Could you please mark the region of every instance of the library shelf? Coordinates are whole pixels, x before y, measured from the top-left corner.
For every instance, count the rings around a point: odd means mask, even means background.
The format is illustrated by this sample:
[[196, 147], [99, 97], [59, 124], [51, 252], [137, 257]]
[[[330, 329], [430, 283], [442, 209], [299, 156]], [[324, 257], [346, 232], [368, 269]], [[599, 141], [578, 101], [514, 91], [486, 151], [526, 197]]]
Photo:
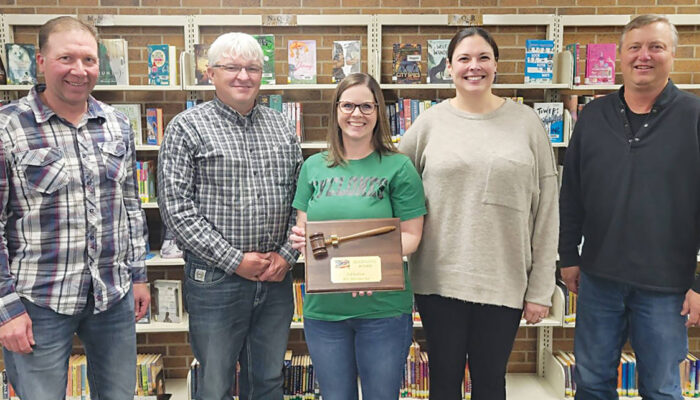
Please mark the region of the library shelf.
[[145, 261], [146, 266], [184, 266], [185, 262], [183, 258], [164, 258], [160, 256], [159, 252], [155, 251], [150, 253], [154, 255], [154, 256], [150, 258]]
[[188, 400], [187, 379], [182, 379], [166, 379], [165, 385], [167, 393], [172, 395], [169, 400]]
[[138, 322], [136, 325], [136, 333], [152, 333], [175, 332], [188, 332], [189, 329], [188, 324], [188, 314], [184, 312], [182, 321], [179, 323], [168, 323], [152, 321], [149, 323], [139, 324]]
[[[167, 86], [163, 85], [95, 85], [93, 91], [181, 91], [182, 87], [179, 85], [171, 85]], [[29, 91], [34, 85], [0, 85], [0, 91]]]
[[143, 144], [139, 145], [135, 145], [136, 152], [137, 151], [159, 151], [160, 147], [160, 145], [154, 145]]
[[155, 209], [159, 208], [158, 203], [156, 202], [143, 202], [142, 201], [141, 206], [143, 209]]

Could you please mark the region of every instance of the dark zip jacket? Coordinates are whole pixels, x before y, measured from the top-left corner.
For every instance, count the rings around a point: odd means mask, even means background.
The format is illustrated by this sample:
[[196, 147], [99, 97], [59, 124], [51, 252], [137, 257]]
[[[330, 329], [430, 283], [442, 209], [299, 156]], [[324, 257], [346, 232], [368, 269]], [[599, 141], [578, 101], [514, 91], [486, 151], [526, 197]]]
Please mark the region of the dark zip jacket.
[[[680, 90], [670, 80], [635, 136], [631, 131], [623, 95], [625, 88], [590, 102], [580, 114], [566, 153], [560, 199], [560, 267], [580, 266], [582, 271], [600, 277], [627, 283], [640, 288], [665, 292], [684, 292], [691, 288], [700, 293], [700, 283], [694, 276], [700, 239], [700, 97]], [[583, 235], [585, 239], [580, 257], [577, 247]]]

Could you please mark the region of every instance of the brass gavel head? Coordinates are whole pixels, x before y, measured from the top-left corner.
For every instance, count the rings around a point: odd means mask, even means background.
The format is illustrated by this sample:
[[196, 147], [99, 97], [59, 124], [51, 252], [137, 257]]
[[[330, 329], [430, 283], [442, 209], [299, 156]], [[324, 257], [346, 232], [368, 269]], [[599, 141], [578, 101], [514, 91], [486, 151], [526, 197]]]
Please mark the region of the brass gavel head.
[[314, 258], [323, 258], [329, 255], [327, 251], [323, 232], [316, 232], [309, 236], [310, 245]]

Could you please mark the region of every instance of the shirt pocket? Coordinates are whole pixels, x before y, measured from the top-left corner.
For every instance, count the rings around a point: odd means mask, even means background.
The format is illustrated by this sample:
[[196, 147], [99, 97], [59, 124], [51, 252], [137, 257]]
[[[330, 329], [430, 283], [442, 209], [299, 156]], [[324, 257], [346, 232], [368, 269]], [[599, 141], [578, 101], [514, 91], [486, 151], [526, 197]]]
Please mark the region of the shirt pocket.
[[295, 149], [294, 145], [285, 144], [272, 147], [272, 153], [269, 165], [271, 172], [272, 178], [275, 184], [284, 187], [289, 187], [293, 185], [297, 166]]
[[49, 147], [25, 151], [17, 155], [17, 164], [22, 171], [29, 186], [38, 192], [46, 194], [51, 194], [68, 185], [70, 179], [63, 151], [59, 148]]
[[98, 143], [105, 169], [105, 174], [108, 179], [121, 183], [124, 181], [126, 174], [126, 168], [125, 161], [127, 148], [123, 141], [117, 141], [104, 142]]
[[533, 166], [527, 162], [499, 156], [494, 156], [490, 161], [484, 193], [481, 201], [485, 204], [501, 206], [523, 212], [527, 211], [530, 206]]

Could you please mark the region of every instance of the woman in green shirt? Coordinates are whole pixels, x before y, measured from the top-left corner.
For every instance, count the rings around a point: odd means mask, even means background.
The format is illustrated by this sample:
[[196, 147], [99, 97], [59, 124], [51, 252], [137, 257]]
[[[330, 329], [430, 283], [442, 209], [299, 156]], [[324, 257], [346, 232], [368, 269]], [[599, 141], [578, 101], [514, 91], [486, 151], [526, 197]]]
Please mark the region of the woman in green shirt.
[[[329, 150], [312, 156], [303, 164], [293, 205], [298, 211], [297, 223], [290, 238], [297, 249], [304, 249], [305, 222], [344, 219], [400, 218], [402, 250], [405, 255], [416, 251], [422, 234], [423, 216], [426, 212], [422, 182], [409, 158], [397, 152], [391, 141], [386, 108], [381, 90], [375, 79], [364, 73], [349, 74], [335, 89], [328, 139]], [[306, 339], [324, 400], [349, 400], [358, 398], [357, 377], [361, 380], [363, 398], [375, 400], [394, 400], [398, 398], [404, 366], [412, 336], [412, 293], [410, 282], [406, 280], [406, 290], [370, 293], [307, 294], [304, 300], [304, 326]]]

